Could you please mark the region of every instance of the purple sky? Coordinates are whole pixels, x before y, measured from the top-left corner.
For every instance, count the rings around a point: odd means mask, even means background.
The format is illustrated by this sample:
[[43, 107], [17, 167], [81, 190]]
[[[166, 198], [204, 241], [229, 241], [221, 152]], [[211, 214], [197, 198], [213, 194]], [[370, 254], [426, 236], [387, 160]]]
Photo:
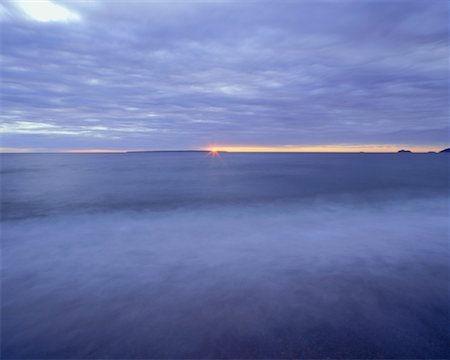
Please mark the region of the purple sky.
[[449, 142], [448, 39], [448, 4], [447, 0], [419, 1], [250, 1], [160, 1], [93, 1], [89, 2], [34, 0], [17, 1], [7, 0], [0, 5], [2, 69], [2, 147], [12, 149], [55, 150], [80, 149], [182, 149], [203, 147], [209, 144], [264, 146], [285, 146], [403, 144], [413, 147], [447, 147]]

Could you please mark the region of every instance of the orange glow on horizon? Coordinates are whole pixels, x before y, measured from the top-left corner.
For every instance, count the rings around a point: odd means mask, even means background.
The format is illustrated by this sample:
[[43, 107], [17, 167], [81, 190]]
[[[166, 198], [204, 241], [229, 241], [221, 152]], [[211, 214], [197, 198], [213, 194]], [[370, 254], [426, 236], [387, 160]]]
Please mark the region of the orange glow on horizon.
[[[197, 150], [207, 151], [209, 156], [216, 157], [220, 157], [220, 152], [322, 152], [324, 153], [329, 152], [358, 153], [362, 152], [373, 153], [395, 153], [402, 149], [409, 150], [416, 153], [439, 152], [445, 148], [448, 148], [448, 144], [439, 146], [434, 145], [418, 147], [414, 146], [390, 144], [373, 144], [371, 145], [326, 145], [304, 146], [287, 145], [281, 146], [267, 146], [245, 145], [212, 145], [205, 147], [197, 148]], [[76, 149], [62, 150], [30, 148], [14, 148], [0, 147], [0, 153], [121, 153], [145, 151], [153, 151], [142, 149], [130, 149], [124, 150], [120, 149]], [[181, 151], [188, 151], [191, 149], [186, 149]], [[166, 151], [164, 150], [153, 150], [156, 151]]]
[[413, 152], [425, 152], [434, 151], [438, 152], [443, 149], [435, 146], [423, 147], [417, 147], [405, 145], [383, 145], [327, 145], [305, 146], [262, 146], [240, 145], [224, 145], [216, 146], [213, 148], [207, 148], [211, 153], [226, 152], [348, 152], [357, 153], [361, 152], [388, 153], [397, 152], [402, 149], [410, 150]]

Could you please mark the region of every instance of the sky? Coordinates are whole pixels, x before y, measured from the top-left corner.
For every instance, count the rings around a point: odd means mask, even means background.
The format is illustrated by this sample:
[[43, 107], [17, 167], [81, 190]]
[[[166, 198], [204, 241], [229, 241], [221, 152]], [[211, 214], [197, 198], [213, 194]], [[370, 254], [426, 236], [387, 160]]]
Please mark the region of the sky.
[[449, 146], [449, 4], [446, 0], [276, 1], [90, 1], [7, 0], [0, 3], [1, 44], [1, 150], [5, 152], [28, 151], [96, 151], [206, 149], [253, 151], [394, 151], [405, 148], [421, 151], [442, 149]]

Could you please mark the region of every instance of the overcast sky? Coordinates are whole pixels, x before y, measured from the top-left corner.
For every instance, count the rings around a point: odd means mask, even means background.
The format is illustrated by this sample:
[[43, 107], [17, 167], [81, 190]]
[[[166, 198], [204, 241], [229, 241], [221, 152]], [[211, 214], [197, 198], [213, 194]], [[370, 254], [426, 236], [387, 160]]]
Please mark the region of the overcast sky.
[[296, 146], [315, 146], [406, 145], [412, 147], [447, 147], [449, 142], [448, 83], [448, 4], [447, 0], [413, 1], [245, 1], [86, 1], [6, 0], [0, 5], [2, 69], [2, 145], [5, 149], [56, 150], [91, 149], [180, 149], [203, 148], [212, 144], [257, 147]]

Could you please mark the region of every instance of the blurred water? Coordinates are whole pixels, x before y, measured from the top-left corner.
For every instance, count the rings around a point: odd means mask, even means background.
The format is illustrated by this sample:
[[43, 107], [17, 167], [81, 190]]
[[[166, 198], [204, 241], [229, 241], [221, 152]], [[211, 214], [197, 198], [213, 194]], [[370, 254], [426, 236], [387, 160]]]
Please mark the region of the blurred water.
[[2, 358], [403, 358], [444, 358], [448, 357], [449, 156], [439, 154], [223, 154], [217, 159], [202, 153], [157, 153], [149, 154], [2, 154]]

